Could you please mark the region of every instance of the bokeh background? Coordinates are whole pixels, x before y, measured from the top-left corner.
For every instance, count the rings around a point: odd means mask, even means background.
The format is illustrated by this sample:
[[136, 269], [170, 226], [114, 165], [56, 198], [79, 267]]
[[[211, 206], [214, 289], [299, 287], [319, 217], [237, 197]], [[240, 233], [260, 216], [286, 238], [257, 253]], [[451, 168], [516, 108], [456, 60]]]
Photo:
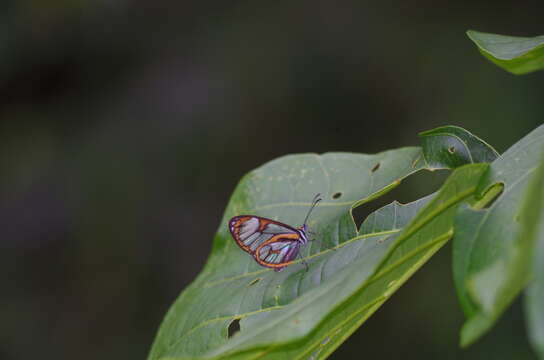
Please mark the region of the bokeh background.
[[[180, 292], [200, 271], [210, 250], [211, 240], [231, 192], [244, 173], [284, 153], [346, 151], [370, 153], [403, 146], [418, 145], [417, 132], [453, 123], [469, 129], [503, 151], [544, 121], [544, 72], [518, 77], [506, 73], [483, 59], [465, 35], [467, 29], [524, 36], [543, 35], [542, 2], [486, 1], [295, 1], [277, 2], [133, 1], [3, 0], [0, 6], [0, 359], [145, 359], [164, 313]], [[450, 271], [450, 247], [444, 248], [333, 355], [332, 359], [535, 359], [525, 339], [522, 307], [519, 299], [488, 336], [464, 352], [456, 346], [463, 317], [455, 296]], [[438, 187], [444, 175], [428, 173], [411, 178], [385, 200], [410, 201]], [[367, 213], [380, 203], [365, 207]]]

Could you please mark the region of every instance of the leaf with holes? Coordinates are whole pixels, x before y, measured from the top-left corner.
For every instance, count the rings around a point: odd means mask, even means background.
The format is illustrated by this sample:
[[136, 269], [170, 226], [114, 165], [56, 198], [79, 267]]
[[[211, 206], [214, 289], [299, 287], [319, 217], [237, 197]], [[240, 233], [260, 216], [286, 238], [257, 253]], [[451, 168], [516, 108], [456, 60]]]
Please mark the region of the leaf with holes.
[[535, 71], [544, 69], [544, 35], [533, 37], [517, 37], [486, 33], [469, 30], [467, 33], [468, 37], [475, 43], [482, 54], [497, 65], [505, 70], [517, 75], [525, 74]]
[[[378, 197], [400, 184], [402, 179], [417, 171], [429, 168], [420, 148], [414, 147], [388, 151], [373, 155], [341, 153], [290, 155], [270, 162], [246, 175], [235, 190], [215, 238], [211, 255], [201, 274], [178, 298], [166, 316], [153, 345], [149, 359], [243, 359], [264, 358], [271, 359], [324, 358], [336, 348], [433, 254], [448, 240], [452, 233], [453, 216], [456, 206], [475, 191], [477, 182], [487, 164], [473, 164], [457, 169], [438, 194], [406, 205], [393, 203], [375, 212], [357, 230], [351, 214], [352, 209]], [[309, 270], [298, 260], [279, 273], [260, 266], [236, 245], [227, 228], [228, 220], [233, 216], [248, 213], [270, 218], [296, 226], [302, 221], [315, 193], [321, 193], [325, 199], [314, 211], [308, 224], [318, 237], [301, 250]]]
[[525, 241], [533, 248], [532, 257], [532, 278], [527, 290], [525, 300], [525, 310], [527, 321], [529, 339], [535, 350], [539, 355], [541, 359], [544, 359], [544, 185], [544, 157], [542, 155], [539, 168], [533, 177], [525, 195], [525, 201], [521, 221], [523, 228], [520, 234], [520, 241]]
[[461, 345], [467, 345], [474, 341], [487, 331], [495, 322], [503, 311], [526, 285], [530, 274], [528, 267], [531, 250], [526, 237], [518, 237], [521, 229], [519, 217], [520, 208], [531, 175], [538, 166], [544, 138], [544, 126], [540, 126], [512, 147], [500, 157], [492, 163], [480, 183], [477, 195], [479, 199], [470, 206], [462, 206], [457, 215], [455, 225], [456, 235], [453, 244], [453, 263], [454, 277], [459, 298], [467, 318], [466, 322], [461, 332]]

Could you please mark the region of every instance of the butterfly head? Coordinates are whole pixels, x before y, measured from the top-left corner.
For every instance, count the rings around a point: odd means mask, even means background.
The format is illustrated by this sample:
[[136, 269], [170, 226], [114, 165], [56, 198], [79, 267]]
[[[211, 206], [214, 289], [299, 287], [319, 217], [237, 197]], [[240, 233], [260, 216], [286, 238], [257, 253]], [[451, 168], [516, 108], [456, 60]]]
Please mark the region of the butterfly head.
[[299, 240], [302, 244], [306, 244], [308, 241], [307, 235], [306, 234], [308, 230], [308, 226], [305, 224], [304, 223], [301, 227], [297, 228], [298, 231], [300, 236], [300, 240]]
[[314, 198], [312, 202], [312, 204], [305, 218], [302, 226], [297, 229], [299, 232], [300, 236], [300, 240], [302, 244], [306, 244], [308, 241], [307, 235], [306, 234], [308, 230], [307, 222], [310, 215], [315, 207], [322, 199], [320, 198], [320, 194], [317, 194]]

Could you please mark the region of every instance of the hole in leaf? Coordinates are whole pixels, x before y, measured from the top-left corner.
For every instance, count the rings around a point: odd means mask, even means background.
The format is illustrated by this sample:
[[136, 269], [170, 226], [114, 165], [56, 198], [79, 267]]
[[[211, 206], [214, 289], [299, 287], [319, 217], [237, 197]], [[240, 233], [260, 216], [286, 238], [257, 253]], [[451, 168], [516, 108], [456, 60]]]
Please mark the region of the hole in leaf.
[[486, 209], [492, 206], [500, 196], [504, 189], [504, 183], [496, 183], [490, 187], [483, 195], [473, 206], [473, 208], [478, 210], [482, 209]]
[[447, 170], [437, 170], [433, 171], [420, 171], [404, 179], [401, 184], [389, 192], [376, 199], [356, 207], [353, 211], [353, 216], [358, 229], [363, 221], [372, 213], [386, 205], [391, 203], [396, 200], [403, 204], [405, 204], [420, 199], [438, 190], [451, 172]]
[[229, 323], [227, 334], [228, 332], [228, 338], [230, 338], [240, 331], [240, 327], [239, 322], [240, 324], [240, 319], [236, 318], [238, 319], [233, 319], [230, 324]]
[[376, 172], [380, 167], [381, 164], [380, 163], [379, 161], [378, 164], [377, 162], [371, 170], [372, 173]]
[[332, 197], [333, 199], [337, 199], [341, 197], [342, 195], [342, 193], [341, 192], [337, 192], [333, 194]]
[[263, 279], [261, 278], [256, 278], [247, 285], [249, 287], [254, 285], [260, 281], [261, 280]]
[[450, 154], [454, 154], [456, 150], [457, 149], [453, 146], [452, 146], [448, 148], [448, 151]]

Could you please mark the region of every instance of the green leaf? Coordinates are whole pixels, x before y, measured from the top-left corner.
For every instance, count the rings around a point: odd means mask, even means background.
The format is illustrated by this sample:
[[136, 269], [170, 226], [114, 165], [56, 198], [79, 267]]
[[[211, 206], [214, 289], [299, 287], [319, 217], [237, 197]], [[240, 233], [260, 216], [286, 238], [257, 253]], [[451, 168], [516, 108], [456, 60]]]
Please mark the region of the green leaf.
[[533, 277], [526, 291], [525, 304], [526, 316], [528, 329], [529, 339], [533, 347], [541, 359], [544, 359], [544, 185], [544, 155], [541, 159], [539, 168], [531, 180], [525, 199], [524, 208], [522, 214], [522, 224], [524, 227], [520, 235], [521, 238], [526, 238], [528, 243], [533, 247], [532, 271]]
[[[151, 352], [150, 359], [169, 357], [192, 359], [219, 357], [296, 340], [306, 335], [372, 273], [385, 249], [386, 241], [372, 253], [360, 254], [365, 259], [358, 269], [351, 254], [357, 254], [358, 248], [371, 245], [359, 238], [350, 210], [358, 204], [369, 201], [399, 184], [401, 179], [422, 168], [423, 162], [420, 148], [406, 148], [374, 155], [366, 155], [342, 153], [291, 155], [272, 161], [246, 175], [235, 190], [214, 240], [212, 253], [204, 269], [195, 281], [182, 293], [165, 318]], [[319, 234], [319, 242], [312, 242], [302, 251], [310, 266], [308, 273], [301, 263], [291, 265], [279, 273], [261, 267], [233, 241], [227, 228], [228, 219], [238, 214], [255, 214], [295, 225], [302, 220], [315, 193], [321, 193], [325, 199], [315, 210], [309, 222], [310, 229]], [[241, 332], [228, 339], [228, 326], [234, 319], [240, 319]], [[338, 279], [352, 274], [355, 267], [358, 278], [347, 284], [338, 283]], [[306, 308], [309, 313], [302, 318], [300, 311]], [[330, 295], [339, 291], [338, 286], [346, 293]], [[385, 235], [375, 234], [379, 238]]]
[[445, 126], [420, 133], [419, 135], [423, 145], [423, 150], [426, 161], [431, 168], [441, 169], [446, 168], [455, 168], [464, 164], [490, 162], [496, 159], [498, 155], [497, 151], [492, 147], [481, 139], [462, 128], [455, 126]]
[[[394, 203], [386, 206], [370, 216], [363, 224], [360, 231], [361, 234], [377, 234], [397, 228], [403, 230], [386, 238], [372, 237], [365, 240], [370, 246], [361, 251], [367, 256], [339, 280], [344, 284], [360, 277], [358, 269], [368, 265], [374, 266], [376, 258], [383, 257], [371, 278], [365, 277], [361, 287], [342, 303], [307, 336], [301, 340], [287, 347], [280, 345], [272, 346], [255, 354], [256, 357], [266, 355], [266, 359], [324, 359], [335, 349], [370, 316], [421, 266], [451, 238], [456, 205], [475, 192], [477, 181], [483, 173], [488, 164], [476, 164], [460, 168], [449, 178], [444, 186], [436, 196], [429, 196], [413, 203], [405, 205]], [[383, 250], [378, 244], [393, 241], [384, 256]], [[380, 249], [378, 256], [370, 258], [377, 249]], [[417, 216], [404, 225], [416, 212]], [[338, 292], [334, 292], [329, 296], [337, 296]]]
[[461, 344], [466, 347], [490, 329], [505, 309], [525, 286], [529, 278], [528, 259], [531, 249], [526, 238], [520, 238], [520, 207], [531, 175], [537, 167], [544, 137], [544, 126], [540, 126], [513, 146], [505, 153], [492, 163], [480, 182], [476, 200], [469, 206], [463, 206], [459, 209], [455, 223], [455, 236], [453, 244], [453, 264], [454, 278], [459, 298], [467, 319], [461, 331]]
[[[402, 179], [417, 171], [429, 168], [419, 147], [388, 151], [373, 155], [339, 153], [291, 155], [272, 161], [246, 175], [235, 190], [214, 240], [212, 252], [204, 269], [194, 282], [180, 295], [167, 314], [152, 347], [149, 359], [250, 359], [259, 358], [274, 359], [325, 358], [354, 331], [451, 237], [455, 211], [459, 203], [472, 196], [487, 164], [472, 164], [457, 169], [437, 195], [427, 197], [406, 205], [392, 203], [370, 215], [357, 230], [351, 214], [352, 209], [376, 198], [400, 184]], [[228, 220], [234, 215], [255, 214], [295, 225], [302, 221], [313, 197], [318, 191], [326, 199], [316, 208], [309, 222], [310, 228], [318, 234], [316, 241], [310, 243], [301, 251], [309, 265], [308, 271], [299, 260], [278, 273], [259, 266], [249, 255], [238, 248], [227, 229]], [[235, 324], [241, 329], [234, 334]]]
[[533, 37], [516, 37], [485, 33], [469, 30], [467, 33], [468, 37], [475, 43], [482, 54], [487, 58], [505, 70], [517, 75], [525, 74], [535, 71], [544, 69], [544, 35]]

